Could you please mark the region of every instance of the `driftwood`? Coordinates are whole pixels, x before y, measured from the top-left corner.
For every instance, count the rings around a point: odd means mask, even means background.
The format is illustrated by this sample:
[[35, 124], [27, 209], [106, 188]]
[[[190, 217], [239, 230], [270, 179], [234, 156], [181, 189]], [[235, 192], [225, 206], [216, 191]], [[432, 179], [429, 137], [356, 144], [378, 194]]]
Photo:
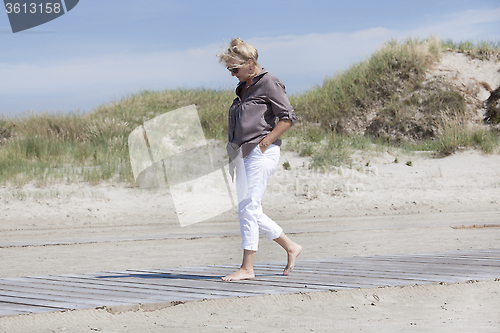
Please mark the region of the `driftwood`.
[[497, 90], [490, 90], [490, 95], [488, 99], [486, 101], [486, 108], [487, 110], [485, 120], [488, 123], [493, 124], [495, 125], [500, 123], [500, 87], [499, 87], [495, 89]]

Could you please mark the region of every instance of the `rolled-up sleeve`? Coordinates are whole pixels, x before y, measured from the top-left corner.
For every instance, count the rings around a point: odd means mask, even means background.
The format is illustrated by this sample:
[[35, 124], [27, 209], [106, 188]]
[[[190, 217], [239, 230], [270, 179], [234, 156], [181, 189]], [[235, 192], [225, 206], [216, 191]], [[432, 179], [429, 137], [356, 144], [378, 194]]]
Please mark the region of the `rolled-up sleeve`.
[[277, 78], [269, 82], [268, 93], [267, 98], [273, 112], [276, 117], [280, 120], [291, 120], [293, 125], [298, 118], [295, 113], [293, 107], [292, 107], [286, 94], [285, 85]]

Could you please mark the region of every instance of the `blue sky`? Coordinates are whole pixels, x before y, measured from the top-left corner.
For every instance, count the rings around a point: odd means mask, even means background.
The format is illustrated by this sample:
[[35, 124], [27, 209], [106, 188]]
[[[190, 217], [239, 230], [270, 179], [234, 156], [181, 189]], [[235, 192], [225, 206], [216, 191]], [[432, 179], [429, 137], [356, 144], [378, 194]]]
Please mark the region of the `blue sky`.
[[233, 89], [237, 82], [218, 62], [215, 55], [234, 37], [239, 37], [258, 48], [260, 64], [283, 81], [289, 94], [297, 93], [322, 84], [324, 78], [368, 57], [385, 42], [393, 38], [401, 40], [411, 37], [425, 38], [434, 33], [442, 39], [500, 41], [500, 2], [496, 0], [453, 0], [385, 1], [365, 0], [358, 1], [298, 0], [281, 1], [265, 0], [244, 1], [96, 0], [80, 0], [79, 4], [71, 11], [55, 20], [29, 30], [12, 34], [6, 12], [0, 14], [0, 114], [11, 116], [21, 114], [27, 110], [57, 112], [87, 112], [100, 105], [115, 101], [145, 89], [158, 90], [181, 88], [200, 88]]

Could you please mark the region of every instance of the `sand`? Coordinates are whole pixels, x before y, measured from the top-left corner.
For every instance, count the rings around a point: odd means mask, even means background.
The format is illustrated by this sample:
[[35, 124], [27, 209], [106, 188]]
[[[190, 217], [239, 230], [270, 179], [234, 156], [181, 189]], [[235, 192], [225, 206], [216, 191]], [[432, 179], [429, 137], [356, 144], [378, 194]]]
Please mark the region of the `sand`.
[[[353, 166], [330, 173], [313, 172], [307, 169], [308, 160], [291, 153], [284, 153], [263, 199], [264, 211], [279, 223], [292, 238], [305, 247], [299, 259], [342, 258], [370, 255], [426, 253], [461, 250], [498, 248], [500, 243], [500, 154], [487, 155], [475, 150], [464, 150], [445, 158], [436, 158], [426, 153], [406, 154], [396, 150], [377, 152], [360, 152], [353, 155]], [[39, 275], [237, 263], [241, 260], [240, 238], [236, 211], [232, 210], [206, 221], [182, 228], [178, 225], [174, 206], [168, 189], [154, 191], [135, 188], [122, 184], [103, 184], [96, 186], [81, 184], [58, 184], [47, 187], [0, 188], [0, 277]], [[481, 281], [446, 285], [437, 284], [263, 296], [191, 302], [152, 311], [139, 310], [112, 314], [103, 309], [95, 309], [0, 317], [0, 332], [270, 332], [319, 331], [408, 332], [498, 332], [500, 328], [500, 281]], [[262, 238], [256, 261], [285, 260], [285, 255], [277, 245]], [[499, 76], [485, 77], [480, 80], [490, 80], [493, 87]], [[290, 162], [291, 170], [283, 170], [282, 163]]]
[[[264, 209], [305, 249], [300, 259], [312, 259], [385, 254], [424, 253], [461, 250], [497, 248], [500, 241], [500, 203], [500, 156], [473, 151], [464, 151], [440, 160], [420, 154], [399, 157], [401, 163], [394, 163], [394, 156], [387, 152], [371, 157], [370, 166], [358, 155], [358, 166], [330, 175], [312, 173], [300, 167], [305, 160], [288, 153], [281, 158], [290, 161], [293, 170], [277, 169], [264, 198]], [[56, 274], [99, 271], [237, 263], [241, 260], [240, 238], [234, 210], [208, 221], [182, 228], [177, 223], [167, 191], [151, 191], [121, 186], [102, 185], [94, 187], [71, 184], [47, 188], [0, 189], [2, 225], [0, 243], [8, 246], [0, 249], [1, 277]], [[418, 330], [429, 332], [498, 332], [499, 302], [500, 281], [485, 281], [476, 283], [379, 288], [191, 302], [150, 312], [143, 311], [112, 314], [102, 309], [95, 309], [6, 317], [0, 318], [0, 332], [143, 332], [234, 331], [238, 332], [325, 331], [373, 331], [398, 332]], [[256, 261], [285, 260], [285, 256], [277, 245], [262, 239]], [[277, 195], [278, 184], [295, 184], [299, 178], [299, 186]], [[301, 184], [310, 184], [309, 189], [301, 188]], [[412, 166], [405, 165], [411, 158]]]

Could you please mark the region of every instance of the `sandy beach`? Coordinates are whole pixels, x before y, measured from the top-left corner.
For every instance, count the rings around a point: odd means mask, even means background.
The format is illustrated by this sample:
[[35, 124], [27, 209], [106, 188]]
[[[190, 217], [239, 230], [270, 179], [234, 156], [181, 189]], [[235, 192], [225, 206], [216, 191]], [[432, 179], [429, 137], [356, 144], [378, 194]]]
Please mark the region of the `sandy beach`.
[[[325, 173], [308, 170], [308, 159], [291, 152], [284, 153], [263, 197], [263, 210], [284, 228], [285, 232], [305, 248], [298, 260], [378, 255], [411, 254], [489, 249], [498, 249], [500, 245], [500, 154], [487, 155], [477, 150], [461, 150], [448, 157], [438, 158], [427, 152], [406, 153], [396, 150], [377, 151], [352, 154], [352, 166]], [[123, 270], [230, 264], [241, 263], [240, 237], [236, 209], [231, 210], [201, 223], [180, 227], [169, 189], [147, 190], [124, 184], [103, 184], [97, 185], [60, 183], [38, 188], [32, 185], [21, 187], [0, 187], [0, 278]], [[39, 333], [58, 332], [303, 332], [318, 331], [349, 332], [498, 332], [500, 328], [500, 279], [489, 281], [467, 281], [455, 284], [434, 284], [260, 296], [189, 302], [148, 311], [144, 310], [111, 313], [104, 308], [0, 317], [0, 333], [27, 332]], [[464, 87], [470, 108], [489, 97], [479, 82], [484, 81], [494, 88], [500, 84], [499, 63], [471, 61], [463, 56], [445, 56], [431, 74]], [[286, 257], [280, 247], [262, 237], [256, 261], [285, 261]], [[286, 160], [291, 168], [287, 170], [282, 166]]]
[[[500, 156], [473, 151], [465, 151], [439, 159], [420, 154], [399, 157], [400, 163], [394, 163], [395, 156], [387, 152], [370, 157], [370, 163], [360, 154], [355, 166], [332, 174], [314, 173], [301, 166], [308, 160], [290, 153], [283, 154], [282, 159], [290, 162], [292, 170], [277, 169], [264, 198], [264, 209], [305, 249], [299, 259], [344, 258], [369, 255], [426, 253], [449, 251], [498, 248], [500, 239], [500, 172]], [[241, 259], [240, 239], [236, 211], [231, 211], [210, 220], [182, 228], [178, 224], [168, 190], [154, 191], [107, 184], [96, 186], [69, 184], [44, 188], [0, 189], [2, 223], [1, 242], [2, 277], [14, 277], [101, 271], [239, 263]], [[499, 280], [447, 285], [427, 285], [251, 297], [186, 303], [153, 311], [128, 312], [112, 314], [103, 309], [96, 309], [1, 317], [0, 332], [143, 332], [234, 331], [242, 332], [293, 331], [373, 331], [378, 328], [388, 332], [421, 330], [427, 332], [498, 332], [500, 306], [497, 301], [500, 288]], [[262, 239], [256, 261], [285, 261], [285, 256], [277, 245]], [[406, 160], [412, 160], [412, 166], [405, 165]], [[376, 306], [371, 305], [376, 294]]]

